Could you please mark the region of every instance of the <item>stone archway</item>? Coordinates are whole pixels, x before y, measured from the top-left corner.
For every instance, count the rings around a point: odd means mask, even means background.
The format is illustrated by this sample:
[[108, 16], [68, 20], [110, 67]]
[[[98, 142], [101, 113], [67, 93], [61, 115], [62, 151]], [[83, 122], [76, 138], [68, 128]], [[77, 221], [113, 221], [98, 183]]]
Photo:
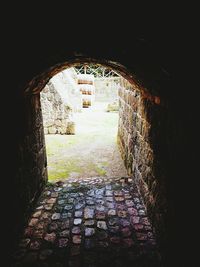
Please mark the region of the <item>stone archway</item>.
[[103, 61], [87, 58], [75, 58], [75, 59], [55, 66], [44, 72], [33, 79], [26, 87], [24, 101], [27, 113], [26, 122], [26, 132], [25, 137], [21, 146], [21, 171], [20, 175], [23, 177], [28, 176], [29, 180], [27, 183], [27, 193], [24, 197], [25, 202], [28, 203], [27, 207], [29, 207], [34, 203], [47, 181], [47, 176], [46, 167], [47, 167], [43, 128], [41, 113], [40, 96], [38, 95], [50, 78], [65, 68], [70, 67], [78, 63], [97, 63], [112, 68], [120, 73], [123, 77], [127, 79], [131, 85], [124, 84], [120, 91], [121, 119], [119, 133], [119, 142], [125, 163], [126, 167], [130, 174], [134, 176], [137, 185], [142, 195], [151, 219], [159, 237], [162, 239], [162, 232], [165, 232], [162, 228], [164, 217], [161, 211], [165, 212], [165, 189], [161, 181], [157, 181], [157, 175], [160, 170], [160, 163], [156, 160], [159, 155], [158, 151], [154, 151], [154, 147], [158, 138], [160, 133], [154, 127], [156, 123], [160, 121], [159, 113], [159, 109], [162, 108], [160, 97], [151, 95], [135, 78], [126, 68], [119, 64], [107, 61]]
[[[30, 114], [28, 127], [30, 127], [30, 133], [34, 132], [33, 136], [38, 137], [34, 141], [39, 143], [32, 147], [39, 150], [32, 153], [40, 155], [39, 163], [43, 162], [44, 168], [40, 172], [40, 177], [43, 177], [41, 181], [41, 186], [46, 179], [46, 161], [42, 121], [40, 99], [39, 94], [51, 77], [58, 73], [66, 68], [76, 65], [78, 63], [91, 63], [100, 64], [113, 69], [117, 71], [121, 76], [125, 78], [128, 82], [122, 85], [119, 94], [120, 98], [121, 112], [120, 126], [118, 136], [119, 143], [128, 173], [136, 175], [142, 191], [144, 191], [143, 196], [149, 198], [148, 203], [150, 203], [154, 197], [148, 193], [148, 186], [142, 177], [146, 176], [146, 180], [152, 179], [147, 177], [151, 176], [153, 177], [153, 150], [149, 141], [152, 121], [152, 112], [154, 107], [158, 107], [160, 104], [160, 97], [151, 95], [146, 88], [142, 87], [133, 75], [123, 66], [117, 63], [104, 60], [99, 60], [88, 58], [77, 58], [61, 64], [58, 64], [43, 73], [32, 79], [26, 87], [25, 92], [25, 102], [28, 103]], [[155, 184], [155, 180], [153, 179], [149, 183]], [[140, 148], [138, 144], [142, 144]], [[142, 140], [143, 143], [139, 142]]]

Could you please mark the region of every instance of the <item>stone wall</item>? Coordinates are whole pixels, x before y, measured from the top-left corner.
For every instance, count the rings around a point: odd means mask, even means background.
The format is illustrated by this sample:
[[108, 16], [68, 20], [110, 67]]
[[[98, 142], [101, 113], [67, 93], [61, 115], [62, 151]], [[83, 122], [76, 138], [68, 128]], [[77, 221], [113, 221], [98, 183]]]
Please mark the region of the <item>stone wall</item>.
[[[52, 80], [55, 80], [57, 77], [58, 86], [56, 86], [56, 88], [62, 96], [63, 97], [66, 99], [66, 103], [71, 107], [73, 112], [80, 112], [82, 108], [82, 100], [80, 92], [78, 85], [78, 79], [77, 74], [74, 68], [72, 67], [70, 68], [68, 68], [63, 71], [62, 71], [53, 77]], [[67, 96], [67, 100], [66, 98]]]
[[[158, 23], [154, 26], [145, 24], [147, 28], [142, 35], [133, 31], [132, 24], [124, 23], [123, 27], [126, 38], [120, 38], [116, 31], [109, 30], [106, 35], [106, 43], [96, 30], [97, 41], [94, 42], [94, 34], [89, 34], [82, 43], [76, 30], [72, 31], [74, 35], [69, 37], [66, 33], [66, 26], [64, 22], [62, 32], [60, 19], [55, 27], [57, 35], [49, 41], [47, 37], [52, 35], [52, 27], [41, 27], [40, 23], [32, 23], [32, 17], [30, 21], [32, 26], [37, 25], [30, 30], [22, 29], [18, 19], [12, 26], [12, 31], [17, 33], [17, 44], [15, 34], [9, 34], [10, 41], [5, 56], [5, 73], [2, 77], [6, 85], [2, 92], [7, 95], [1, 98], [7, 100], [3, 118], [7, 119], [6, 132], [7, 140], [3, 140], [7, 153], [2, 156], [7, 160], [5, 177], [1, 180], [6, 182], [6, 187], [1, 187], [9, 192], [4, 199], [3, 208], [7, 209], [9, 216], [2, 215], [5, 223], [11, 225], [10, 229], [6, 231], [2, 228], [6, 235], [13, 233], [3, 243], [3, 247], [8, 249], [14, 241], [18, 232], [16, 225], [22, 224], [23, 216], [28, 209], [29, 203], [26, 199], [27, 186], [33, 188], [29, 173], [24, 176], [18, 174], [18, 169], [26, 165], [18, 159], [27, 157], [25, 153], [21, 157], [22, 145], [27, 146], [25, 139], [27, 135], [25, 129], [27, 122], [31, 118], [26, 115], [28, 106], [24, 108], [23, 102], [24, 90], [32, 79], [36, 77], [34, 82], [35, 86], [31, 86], [32, 94], [36, 94], [34, 88], [39, 87], [38, 92], [49, 78], [65, 68], [64, 62], [70, 60], [90, 62], [89, 59], [94, 58], [93, 63], [106, 63], [117, 62], [125, 66], [137, 81], [140, 81], [143, 87], [147, 88], [149, 93], [160, 96], [164, 106], [156, 106], [145, 100], [145, 108], [148, 112], [148, 122], [151, 122], [150, 136], [153, 137], [154, 131], [156, 143], [152, 144], [154, 152], [154, 165], [160, 158], [162, 169], [159, 165], [160, 174], [155, 174], [158, 195], [161, 201], [155, 201], [160, 205], [165, 200], [163, 191], [166, 187], [168, 191], [168, 217], [165, 221], [167, 240], [166, 248], [176, 256], [168, 266], [196, 266], [191, 262], [195, 255], [193, 249], [197, 248], [194, 241], [197, 231], [197, 220], [192, 215], [197, 213], [197, 199], [199, 186], [197, 156], [198, 151], [196, 143], [199, 139], [196, 129], [198, 120], [197, 103], [199, 92], [198, 86], [192, 86], [196, 76], [191, 60], [195, 58], [194, 46], [191, 38], [184, 38], [188, 35], [193, 38], [190, 28], [177, 34], [177, 27], [172, 23], [168, 23], [168, 19], [162, 18], [162, 12]], [[37, 32], [37, 38], [33, 38], [33, 32]], [[162, 24], [164, 30], [160, 32], [160, 24]], [[151, 108], [153, 112], [151, 120], [150, 112]], [[157, 215], [159, 222], [161, 216]], [[117, 66], [116, 71], [121, 70]], [[44, 73], [45, 69], [50, 71]], [[29, 146], [36, 145], [30, 143]], [[185, 262], [188, 257], [189, 262]]]
[[13, 214], [16, 214], [17, 218], [15, 225], [15, 231], [18, 232], [21, 226], [20, 223], [21, 221], [25, 222], [35, 203], [47, 181], [47, 165], [46, 150], [45, 145], [43, 124], [42, 117], [40, 99], [40, 94], [25, 97], [21, 103], [21, 108], [23, 108], [25, 117], [24, 118], [24, 126], [20, 140], [18, 147], [18, 165], [17, 178], [14, 183], [14, 187], [18, 189], [18, 194], [16, 199], [13, 195], [12, 197], [14, 202], [15, 207], [12, 211]]
[[117, 99], [118, 99], [118, 89], [120, 81], [120, 77], [101, 78], [96, 77], [94, 81], [95, 89], [95, 99], [98, 101], [111, 101], [111, 102]]
[[67, 131], [68, 127], [72, 122], [72, 111], [70, 107], [66, 104], [63, 101], [60, 95], [56, 89], [51, 81], [45, 86], [45, 87], [41, 93], [41, 97], [42, 113], [44, 125], [44, 130], [45, 134], [67, 134]]
[[157, 234], [160, 237], [165, 234], [165, 228], [163, 224], [167, 207], [166, 202], [166, 195], [163, 176], [165, 172], [162, 172], [163, 164], [162, 162], [161, 151], [156, 148], [161, 146], [162, 135], [166, 137], [166, 132], [160, 127], [163, 116], [163, 111], [159, 113], [161, 107], [142, 95], [140, 91], [125, 80], [121, 80], [121, 83], [119, 91], [119, 117], [118, 142], [124, 163], [129, 175], [133, 175], [139, 190], [143, 197], [147, 210]]
[[40, 94], [41, 96], [41, 101], [44, 129], [45, 134], [74, 134], [73, 110], [75, 112], [79, 103], [80, 106], [80, 94], [77, 85], [75, 81], [74, 72], [72, 68], [63, 71], [51, 78], [47, 85], [45, 87]]

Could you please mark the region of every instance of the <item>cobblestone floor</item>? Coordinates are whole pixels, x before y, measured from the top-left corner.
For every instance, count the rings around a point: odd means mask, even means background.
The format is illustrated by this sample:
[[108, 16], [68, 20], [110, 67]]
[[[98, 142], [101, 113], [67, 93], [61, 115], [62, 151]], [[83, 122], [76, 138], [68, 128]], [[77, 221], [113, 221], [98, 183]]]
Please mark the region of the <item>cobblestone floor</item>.
[[91, 267], [110, 266], [123, 267], [134, 266], [143, 267], [160, 266], [156, 249], [156, 244], [151, 225], [146, 215], [145, 208], [136, 188], [132, 183], [132, 179], [127, 177], [121, 178], [98, 178], [78, 179], [69, 179], [65, 182], [59, 182], [47, 185], [34, 210], [16, 250], [13, 256], [13, 266], [18, 267], [40, 266], [71, 267]]

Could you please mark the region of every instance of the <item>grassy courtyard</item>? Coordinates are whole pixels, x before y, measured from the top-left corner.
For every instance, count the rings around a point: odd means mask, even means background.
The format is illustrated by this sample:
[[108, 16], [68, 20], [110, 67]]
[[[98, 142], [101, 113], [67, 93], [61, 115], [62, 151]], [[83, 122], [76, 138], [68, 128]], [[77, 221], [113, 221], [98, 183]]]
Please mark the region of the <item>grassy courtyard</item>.
[[76, 131], [76, 135], [45, 135], [46, 142], [48, 166], [48, 176], [50, 181], [54, 181], [71, 177], [78, 177], [112, 176], [125, 175], [125, 170], [116, 144], [117, 136], [118, 113], [114, 112], [105, 112], [106, 103], [98, 103], [90, 109], [85, 109], [80, 113], [75, 114]]

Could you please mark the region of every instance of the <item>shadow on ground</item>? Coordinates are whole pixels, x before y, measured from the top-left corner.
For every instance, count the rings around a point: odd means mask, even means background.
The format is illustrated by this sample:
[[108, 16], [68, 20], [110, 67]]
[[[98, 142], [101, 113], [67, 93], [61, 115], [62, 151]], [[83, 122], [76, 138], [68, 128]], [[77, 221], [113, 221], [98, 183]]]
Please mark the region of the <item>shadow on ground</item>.
[[106, 266], [127, 267], [131, 266], [146, 267], [159, 267], [160, 263], [153, 231], [150, 223], [146, 215], [146, 211], [141, 198], [131, 178], [127, 177], [108, 178], [102, 177], [94, 177], [86, 179], [79, 179], [71, 178], [64, 182], [59, 182], [52, 184], [48, 184], [37, 204], [26, 227], [13, 257], [13, 267], [32, 266], [37, 267], [56, 267], [73, 266], [96, 267]]

